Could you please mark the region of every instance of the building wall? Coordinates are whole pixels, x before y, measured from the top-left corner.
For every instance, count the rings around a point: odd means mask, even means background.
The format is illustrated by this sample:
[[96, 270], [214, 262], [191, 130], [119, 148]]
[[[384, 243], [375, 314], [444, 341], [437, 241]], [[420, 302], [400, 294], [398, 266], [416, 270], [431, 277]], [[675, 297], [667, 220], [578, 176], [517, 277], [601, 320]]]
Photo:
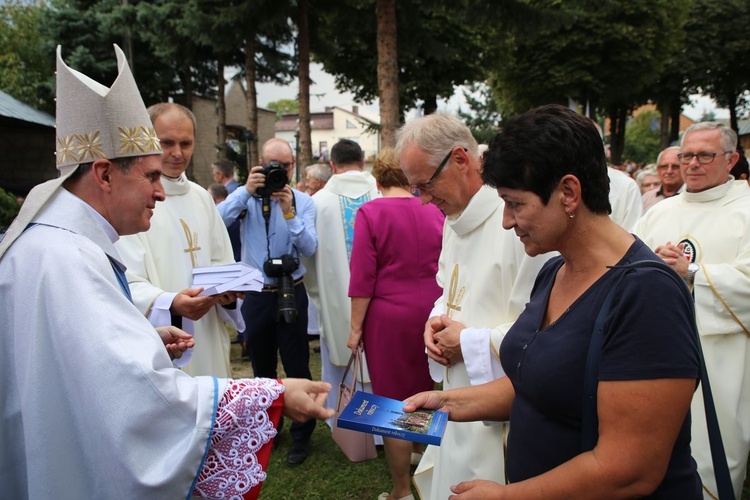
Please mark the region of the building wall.
[[[345, 110], [336, 107], [327, 109], [333, 114], [333, 128], [321, 129], [312, 128], [311, 139], [313, 156], [317, 158], [323, 155], [328, 160], [332, 146], [341, 139], [348, 139], [357, 142], [363, 150], [366, 161], [372, 162], [379, 152], [379, 136], [377, 132], [373, 133], [366, 131], [368, 122]], [[276, 131], [275, 137], [285, 139], [296, 153], [296, 144], [297, 140], [295, 131]]]
[[3, 119], [0, 123], [0, 188], [25, 196], [32, 187], [44, 181], [56, 178], [58, 174], [55, 163], [55, 128], [31, 124], [16, 120], [9, 120]]
[[[193, 101], [193, 112], [196, 117], [197, 124], [195, 149], [192, 162], [192, 178], [201, 186], [206, 187], [213, 182], [211, 171], [211, 165], [218, 157], [217, 139], [218, 135], [218, 108], [216, 100], [196, 96]], [[247, 128], [249, 123], [245, 98], [241, 87], [237, 84], [230, 86], [226, 101], [226, 125]], [[274, 136], [275, 113], [269, 110], [258, 108], [258, 140], [260, 145]]]

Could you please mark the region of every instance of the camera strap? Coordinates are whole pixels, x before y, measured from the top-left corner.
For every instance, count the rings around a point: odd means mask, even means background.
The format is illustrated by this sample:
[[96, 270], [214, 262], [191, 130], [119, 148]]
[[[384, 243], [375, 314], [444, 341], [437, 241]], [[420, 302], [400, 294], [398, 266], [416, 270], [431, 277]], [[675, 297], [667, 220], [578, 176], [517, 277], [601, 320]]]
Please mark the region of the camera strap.
[[[262, 203], [262, 214], [264, 219], [267, 243], [267, 258], [271, 259], [270, 244], [270, 229], [271, 201], [270, 197], [261, 197]], [[292, 204], [294, 212], [296, 213], [296, 197], [292, 189]], [[292, 244], [295, 253], [297, 253], [296, 247]]]

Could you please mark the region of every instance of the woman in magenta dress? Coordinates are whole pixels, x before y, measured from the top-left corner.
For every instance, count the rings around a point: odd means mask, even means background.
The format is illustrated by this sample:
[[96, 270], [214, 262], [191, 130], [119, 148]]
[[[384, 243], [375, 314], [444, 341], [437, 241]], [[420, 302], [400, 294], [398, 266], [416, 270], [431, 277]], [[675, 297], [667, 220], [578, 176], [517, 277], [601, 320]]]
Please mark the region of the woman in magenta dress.
[[[366, 203], [357, 212], [350, 265], [351, 273], [349, 292], [352, 301], [351, 330], [348, 346], [353, 350], [362, 341], [374, 393], [401, 400], [417, 392], [432, 389], [434, 384], [429, 374], [423, 339], [424, 326], [435, 300], [442, 294], [435, 278], [442, 243], [443, 213], [432, 204], [424, 205], [413, 194], [392, 149], [384, 149], [376, 160], [373, 172], [383, 197]], [[412, 443], [394, 438], [384, 438], [385, 451], [393, 482], [391, 494], [384, 493], [381, 498], [396, 499], [411, 498], [409, 475]]]

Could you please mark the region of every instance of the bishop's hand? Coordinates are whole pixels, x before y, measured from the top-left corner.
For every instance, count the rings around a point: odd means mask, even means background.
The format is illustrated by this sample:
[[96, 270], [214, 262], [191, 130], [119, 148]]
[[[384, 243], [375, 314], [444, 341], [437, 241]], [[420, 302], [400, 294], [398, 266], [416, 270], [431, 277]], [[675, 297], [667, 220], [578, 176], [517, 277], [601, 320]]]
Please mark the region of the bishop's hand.
[[190, 288], [179, 292], [174, 298], [170, 310], [171, 313], [179, 315], [194, 321], [196, 321], [203, 317], [217, 302], [216, 296], [198, 296], [203, 290], [203, 288]]

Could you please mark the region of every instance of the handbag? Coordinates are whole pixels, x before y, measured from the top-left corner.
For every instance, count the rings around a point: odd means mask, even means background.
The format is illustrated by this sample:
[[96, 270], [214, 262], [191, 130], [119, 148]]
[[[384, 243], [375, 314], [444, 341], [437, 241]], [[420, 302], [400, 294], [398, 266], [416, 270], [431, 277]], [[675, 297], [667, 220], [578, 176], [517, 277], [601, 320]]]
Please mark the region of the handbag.
[[[692, 295], [681, 276], [665, 263], [658, 261], [643, 260], [624, 266], [610, 266], [616, 269], [624, 269], [624, 271], [610, 290], [604, 301], [596, 320], [588, 352], [584, 380], [584, 393], [582, 423], [582, 451], [589, 451], [593, 449], [598, 439], [598, 424], [596, 396], [598, 381], [599, 364], [603, 341], [603, 327], [611, 305], [614, 293], [626, 274], [637, 268], [650, 267], [666, 274], [675, 281], [686, 296], [688, 303], [692, 306], [694, 302]], [[735, 496], [719, 426], [710, 386], [693, 307], [690, 316], [700, 361], [700, 382], [702, 389], [711, 452], [718, 495], [721, 500], [734, 500]]]
[[[362, 360], [362, 349], [361, 344], [350, 358], [340, 384], [339, 385], [338, 396], [332, 434], [334, 440], [351, 462], [359, 462], [377, 458], [377, 452], [372, 434], [355, 431], [338, 427], [338, 417], [349, 402], [356, 391], [357, 381], [364, 390]], [[351, 382], [346, 383], [351, 371]]]

